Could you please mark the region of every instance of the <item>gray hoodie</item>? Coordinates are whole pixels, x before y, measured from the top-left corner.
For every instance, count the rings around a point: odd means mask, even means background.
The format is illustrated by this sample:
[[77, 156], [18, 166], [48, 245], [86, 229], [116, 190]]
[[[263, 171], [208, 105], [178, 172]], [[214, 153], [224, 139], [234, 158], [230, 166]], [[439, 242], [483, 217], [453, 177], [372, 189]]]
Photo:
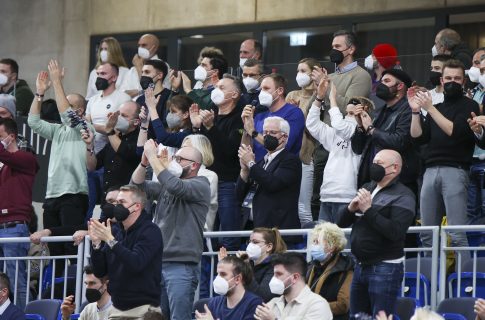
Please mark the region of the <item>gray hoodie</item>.
[[157, 199], [157, 203], [156, 210], [153, 222], [157, 224], [161, 230], [163, 239], [163, 262], [188, 262], [199, 263], [203, 250], [203, 230], [210, 202], [210, 188], [208, 179], [202, 176], [198, 176], [187, 179], [179, 179], [164, 169], [157, 177], [160, 182], [147, 181], [138, 186], [145, 190], [148, 198]]

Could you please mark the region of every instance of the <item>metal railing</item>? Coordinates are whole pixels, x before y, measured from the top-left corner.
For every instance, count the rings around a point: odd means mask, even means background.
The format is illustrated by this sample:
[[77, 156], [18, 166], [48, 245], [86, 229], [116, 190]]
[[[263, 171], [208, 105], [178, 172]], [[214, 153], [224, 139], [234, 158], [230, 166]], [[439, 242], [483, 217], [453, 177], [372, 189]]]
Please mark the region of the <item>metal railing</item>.
[[[476, 298], [477, 286], [477, 271], [485, 274], [485, 270], [477, 270], [477, 264], [478, 252], [485, 252], [485, 243], [481, 244], [484, 246], [475, 246], [459, 247], [448, 245], [449, 235], [453, 232], [475, 232], [473, 231], [485, 232], [485, 226], [445, 226], [441, 228], [440, 237], [440, 256], [439, 260], [440, 264], [439, 283], [440, 293], [440, 301], [446, 298], [447, 289], [450, 296], [451, 296], [451, 284], [447, 284], [447, 252], [455, 252], [455, 268], [457, 280], [456, 286], [457, 290], [456, 294], [459, 298], [461, 296], [462, 272], [462, 266], [464, 258], [466, 260], [473, 259], [473, 262], [471, 296]], [[470, 258], [470, 252], [472, 253]]]
[[[422, 261], [425, 256], [431, 258], [430, 283], [429, 292], [425, 291], [425, 296], [429, 295], [428, 304], [434, 311], [441, 300], [446, 299], [447, 284], [446, 253], [452, 251], [456, 252], [457, 286], [461, 287], [461, 263], [464, 255], [472, 251], [473, 263], [473, 274], [480, 272], [485, 272], [485, 270], [477, 270], [477, 258], [478, 252], [485, 251], [485, 246], [452, 247], [447, 245], [448, 233], [457, 231], [464, 232], [476, 231], [485, 232], [485, 226], [450, 226], [442, 227], [437, 226], [433, 227], [410, 227], [407, 234], [432, 233], [432, 247], [409, 247], [404, 249], [406, 257], [404, 261], [404, 271], [407, 272], [410, 255], [416, 255], [416, 264], [414, 269], [418, 275], [423, 273]], [[30, 281], [31, 261], [40, 260], [39, 289], [37, 296], [40, 300], [44, 289], [43, 285], [45, 274], [46, 259], [50, 263], [55, 260], [65, 260], [63, 283], [63, 297], [67, 294], [68, 260], [76, 260], [76, 281], [75, 292], [76, 312], [78, 312], [85, 293], [85, 288], [83, 284], [83, 266], [89, 263], [91, 246], [89, 236], [79, 245], [76, 255], [54, 256], [47, 255], [27, 257], [0, 257], [0, 261], [16, 261], [16, 273], [15, 278], [11, 280], [14, 291], [14, 303], [17, 303], [17, 289], [19, 261], [25, 261], [27, 265], [27, 285]], [[203, 252], [203, 256], [210, 256], [210, 273], [209, 277], [210, 295], [212, 296], [212, 284], [216, 267], [216, 259], [218, 252], [213, 249], [211, 239], [225, 237], [233, 237], [248, 238], [253, 231], [226, 231], [224, 232], [204, 232], [204, 236], [208, 250]], [[292, 230], [280, 230], [281, 236], [301, 236], [306, 237], [306, 248], [288, 251], [305, 253], [308, 261], [312, 260], [309, 249], [311, 241], [311, 229], [294, 229]], [[59, 242], [72, 242], [72, 236], [62, 237], [45, 237], [41, 239], [42, 243]], [[0, 244], [11, 243], [30, 243], [30, 238], [0, 238]], [[55, 266], [50, 276], [50, 298], [54, 297], [55, 279]], [[421, 292], [421, 278], [417, 276], [415, 280], [416, 290], [414, 298], [419, 299]], [[476, 293], [476, 275], [472, 284], [473, 293]], [[351, 228], [343, 229], [346, 236], [350, 236]], [[30, 299], [29, 290], [27, 290], [25, 299], [27, 303]], [[403, 296], [405, 291], [405, 282], [403, 279], [402, 290]], [[343, 250], [344, 253], [350, 253], [350, 248], [348, 247]], [[4, 262], [4, 272], [7, 266]], [[231, 255], [236, 252], [227, 252]]]
[[[39, 274], [37, 299], [41, 299], [43, 293], [50, 285], [50, 298], [54, 298], [54, 292], [56, 285], [56, 271], [55, 267], [56, 263], [51, 263], [54, 261], [64, 260], [64, 274], [61, 281], [63, 282], [63, 297], [65, 297], [67, 292], [69, 260], [76, 260], [75, 292], [76, 312], [78, 312], [81, 303], [82, 293], [81, 295], [82, 286], [83, 268], [84, 242], [81, 242], [77, 249], [77, 254], [73, 255], [53, 256], [48, 255], [19, 257], [0, 257], [0, 262], [3, 266], [2, 271], [7, 272], [7, 262], [11, 261], [15, 261], [15, 275], [14, 279], [10, 279], [11, 285], [13, 289], [14, 304], [17, 304], [17, 300], [22, 297], [18, 295], [19, 271], [19, 262], [23, 260], [26, 264], [26, 276], [25, 305], [31, 300], [30, 285], [31, 279], [31, 261], [39, 261]], [[47, 243], [62, 242], [73, 242], [72, 236], [57, 236], [55, 237], [43, 237], [42, 240], [43, 245], [47, 245]], [[0, 244], [15, 243], [30, 243], [30, 238], [26, 237], [16, 237], [14, 238], [0, 238]], [[46, 279], [46, 265], [52, 264], [50, 279]]]

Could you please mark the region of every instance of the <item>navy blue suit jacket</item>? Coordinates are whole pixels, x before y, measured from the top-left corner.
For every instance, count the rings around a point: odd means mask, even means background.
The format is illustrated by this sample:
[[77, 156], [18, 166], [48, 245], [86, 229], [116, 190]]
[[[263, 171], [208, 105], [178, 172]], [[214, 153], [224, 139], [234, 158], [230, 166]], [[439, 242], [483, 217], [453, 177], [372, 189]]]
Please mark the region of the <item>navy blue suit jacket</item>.
[[25, 317], [25, 315], [23, 311], [12, 303], [10, 303], [10, 305], [6, 308], [5, 312], [1, 315], [0, 316], [0, 320], [23, 320]]
[[277, 227], [280, 229], [301, 229], [298, 213], [298, 201], [300, 189], [302, 173], [302, 166], [298, 155], [293, 154], [284, 149], [269, 164], [266, 170], [263, 168], [264, 160], [262, 160], [251, 167], [248, 182], [244, 182], [239, 176], [236, 187], [238, 199], [242, 202], [252, 184], [257, 184], [256, 191], [252, 203], [254, 227]]

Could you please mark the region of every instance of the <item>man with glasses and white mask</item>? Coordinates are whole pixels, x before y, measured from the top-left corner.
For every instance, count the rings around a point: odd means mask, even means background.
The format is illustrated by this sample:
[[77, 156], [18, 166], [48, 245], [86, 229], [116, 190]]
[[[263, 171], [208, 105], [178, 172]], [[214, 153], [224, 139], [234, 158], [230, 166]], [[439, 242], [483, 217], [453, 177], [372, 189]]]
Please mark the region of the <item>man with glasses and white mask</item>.
[[[163, 261], [161, 270], [162, 276], [162, 295], [161, 302], [163, 314], [170, 315], [171, 320], [190, 319], [195, 291], [198, 285], [200, 269], [198, 265], [203, 251], [203, 230], [210, 202], [210, 186], [207, 177], [197, 175], [202, 161], [202, 155], [198, 150], [192, 147], [180, 148], [170, 162], [167, 150], [163, 148], [158, 155], [156, 142], [149, 140], [144, 144], [144, 152], [141, 162], [132, 175], [132, 182], [146, 191], [148, 197], [152, 199], [158, 199], [154, 217], [154, 222], [160, 227], [163, 237]], [[145, 181], [146, 168], [149, 164], [159, 181]]]
[[260, 85], [261, 79], [264, 75], [264, 66], [262, 61], [254, 59], [247, 59], [242, 67], [242, 81], [244, 86], [244, 90], [238, 105], [244, 106], [249, 105], [255, 106], [255, 110], [254, 113], [255, 115], [262, 112], [268, 111], [268, 107], [261, 105], [259, 101], [259, 95], [261, 90]]
[[[252, 218], [255, 227], [265, 227], [269, 228], [276, 227], [280, 229], [297, 229], [301, 227], [298, 214], [298, 202], [301, 179], [301, 162], [298, 156], [290, 152], [287, 148], [287, 144], [290, 133], [290, 126], [287, 121], [279, 117], [269, 117], [264, 120], [263, 134], [264, 146], [267, 153], [262, 160], [257, 161], [250, 145], [242, 144], [239, 150], [239, 155], [241, 170], [236, 187], [237, 196], [243, 205], [251, 208], [250, 219]], [[301, 240], [300, 237], [285, 237], [285, 241], [290, 248]]]

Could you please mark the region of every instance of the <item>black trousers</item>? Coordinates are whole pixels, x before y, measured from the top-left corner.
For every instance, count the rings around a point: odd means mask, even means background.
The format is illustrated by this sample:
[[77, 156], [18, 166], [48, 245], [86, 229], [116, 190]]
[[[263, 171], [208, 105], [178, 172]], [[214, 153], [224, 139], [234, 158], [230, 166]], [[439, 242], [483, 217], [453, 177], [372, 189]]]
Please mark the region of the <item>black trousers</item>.
[[[43, 206], [43, 222], [45, 230], [51, 227], [64, 226], [74, 226], [83, 224], [85, 220], [89, 202], [88, 195], [80, 194], [65, 194], [59, 197], [46, 199]], [[77, 254], [77, 247], [73, 246], [73, 243], [49, 243], [48, 245], [51, 256], [66, 255], [72, 255]], [[62, 276], [64, 269], [64, 260], [62, 259], [56, 261], [55, 268], [55, 276]]]

